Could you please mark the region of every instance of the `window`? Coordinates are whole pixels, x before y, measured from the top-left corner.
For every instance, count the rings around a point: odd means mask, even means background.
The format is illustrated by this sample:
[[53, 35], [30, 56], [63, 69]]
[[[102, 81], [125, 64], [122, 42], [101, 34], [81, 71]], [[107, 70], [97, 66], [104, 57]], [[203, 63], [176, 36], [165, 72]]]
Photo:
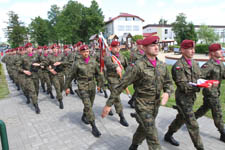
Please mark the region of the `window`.
[[139, 26], [135, 25], [133, 27], [133, 31], [139, 31]]
[[125, 30], [123, 25], [118, 25], [118, 31], [124, 31]]
[[165, 34], [168, 34], [168, 29], [165, 29]]
[[126, 17], [126, 21], [132, 21], [134, 19], [131, 17]]
[[126, 31], [132, 31], [132, 26], [130, 25], [126, 25]]

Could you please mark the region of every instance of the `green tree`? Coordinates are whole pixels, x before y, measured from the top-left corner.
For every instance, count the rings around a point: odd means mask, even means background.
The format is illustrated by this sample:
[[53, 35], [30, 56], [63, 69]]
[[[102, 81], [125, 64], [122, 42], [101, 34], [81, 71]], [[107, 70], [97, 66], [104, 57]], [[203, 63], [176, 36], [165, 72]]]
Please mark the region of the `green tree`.
[[208, 45], [219, 40], [219, 35], [217, 35], [214, 31], [214, 29], [210, 28], [206, 25], [201, 25], [197, 33], [198, 34], [198, 38], [204, 42], [202, 43], [208, 44]]
[[49, 38], [49, 34], [48, 27], [49, 23], [48, 20], [45, 20], [43, 19], [39, 16], [37, 17], [36, 18], [32, 20], [31, 24], [29, 26], [30, 35], [31, 39], [33, 42], [33, 43], [37, 43], [37, 44], [42, 46], [44, 45], [48, 45]]
[[196, 33], [194, 27], [195, 26], [191, 23], [187, 23], [186, 21], [186, 17], [185, 14], [181, 13], [176, 17], [176, 21], [172, 23], [172, 29], [174, 32], [176, 36], [175, 35], [175, 39], [179, 45], [183, 40], [188, 39], [192, 40], [197, 41], [197, 38]]
[[143, 39], [143, 35], [136, 35], [132, 37], [132, 41], [135, 42], [137, 41], [135, 40], [142, 39]]
[[21, 45], [24, 45], [25, 41], [26, 39], [27, 41], [27, 30], [25, 26], [24, 27], [24, 23], [19, 21], [19, 18], [17, 14], [16, 14], [12, 11], [11, 10], [8, 14], [9, 18], [8, 23], [7, 21], [8, 25], [5, 32], [6, 36], [8, 40], [8, 42], [11, 46], [13, 48], [17, 47]]
[[58, 32], [56, 28], [56, 26], [58, 19], [59, 14], [60, 16], [61, 10], [60, 12], [60, 7], [59, 7], [56, 5], [52, 5], [50, 9], [47, 14], [48, 14], [49, 24], [48, 23], [49, 37], [49, 41], [52, 43], [58, 43], [59, 39], [59, 35], [57, 34]]
[[167, 23], [168, 21], [162, 18], [159, 20], [159, 24], [162, 25], [167, 25]]

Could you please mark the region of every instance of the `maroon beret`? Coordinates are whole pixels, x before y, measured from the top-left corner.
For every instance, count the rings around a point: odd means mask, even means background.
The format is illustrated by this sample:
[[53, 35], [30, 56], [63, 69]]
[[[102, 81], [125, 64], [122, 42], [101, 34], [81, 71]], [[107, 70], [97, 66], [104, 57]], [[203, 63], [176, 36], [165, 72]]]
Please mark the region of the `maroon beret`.
[[64, 45], [64, 49], [66, 49], [70, 47], [68, 45]]
[[83, 44], [80, 40], [76, 45], [78, 47], [82, 45]]
[[184, 49], [192, 48], [195, 47], [195, 42], [191, 40], [183, 40], [180, 47]]
[[115, 47], [120, 45], [121, 44], [117, 41], [112, 41], [111, 46], [111, 47]]
[[37, 49], [42, 49], [43, 47], [42, 46], [38, 46]]
[[45, 50], [49, 49], [48, 48], [48, 46], [44, 45], [43, 48]]
[[32, 47], [32, 43], [27, 43], [24, 47], [26, 48], [31, 47]]
[[144, 40], [140, 39], [137, 39], [139, 40], [136, 40], [137, 45], [142, 45], [142, 41]]
[[80, 47], [80, 51], [86, 50], [89, 49], [88, 45], [83, 45]]
[[50, 48], [52, 49], [56, 48], [60, 48], [60, 46], [55, 43], [53, 45], [52, 44]]
[[152, 44], [157, 44], [158, 43], [160, 38], [157, 36], [150, 36], [146, 37], [143, 41], [142, 39], [142, 45], [145, 46]]
[[209, 52], [214, 52], [218, 50], [221, 50], [222, 48], [220, 44], [216, 43], [212, 44], [209, 46]]

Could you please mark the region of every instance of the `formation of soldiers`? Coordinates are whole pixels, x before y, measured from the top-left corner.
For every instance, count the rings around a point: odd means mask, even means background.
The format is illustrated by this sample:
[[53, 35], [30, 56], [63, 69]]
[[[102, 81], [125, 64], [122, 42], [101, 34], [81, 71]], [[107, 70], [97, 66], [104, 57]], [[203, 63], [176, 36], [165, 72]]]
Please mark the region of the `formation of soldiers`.
[[[196, 120], [202, 116], [210, 109], [211, 109], [215, 125], [220, 133], [220, 140], [225, 142], [225, 133], [221, 107], [219, 96], [221, 83], [225, 76], [225, 66], [220, 60], [222, 56], [221, 44], [212, 44], [209, 48], [210, 59], [200, 68], [197, 62], [193, 58], [195, 51], [195, 43], [191, 40], [184, 40], [181, 44], [181, 49], [182, 57], [172, 66], [172, 79], [170, 74], [165, 63], [164, 63], [157, 58], [159, 50], [158, 42], [160, 37], [154, 36], [150, 36], [142, 40], [137, 40], [137, 49], [131, 52], [131, 60], [127, 60], [120, 52], [120, 44], [117, 40], [111, 43], [111, 49], [110, 53], [104, 56], [104, 70], [100, 72], [100, 50], [94, 49], [95, 53], [91, 54], [90, 48], [86, 45], [79, 42], [72, 47], [64, 44], [62, 53], [60, 46], [56, 44], [49, 46], [39, 46], [35, 49], [30, 42], [23, 47], [19, 47], [8, 51], [2, 60], [6, 65], [9, 76], [16, 85], [18, 90], [21, 90], [26, 98], [27, 105], [32, 101], [36, 113], [40, 114], [40, 109], [38, 105], [39, 81], [43, 91], [50, 95], [50, 98], [55, 99], [52, 90], [52, 84], [56, 92], [56, 97], [59, 103], [59, 108], [64, 109], [62, 92], [65, 90], [66, 95], [70, 94], [74, 94], [72, 87], [72, 81], [76, 82], [79, 89], [75, 91], [82, 101], [84, 106], [81, 120], [86, 124], [92, 126], [92, 134], [96, 137], [100, 137], [101, 133], [95, 123], [95, 115], [92, 109], [94, 102], [96, 91], [96, 85], [98, 85], [98, 90], [104, 92], [105, 98], [108, 97], [106, 90], [106, 82], [111, 93], [102, 112], [103, 118], [109, 115], [114, 115], [110, 108], [114, 105], [116, 112], [119, 116], [121, 125], [128, 127], [129, 125], [123, 113], [123, 107], [120, 98], [120, 93], [132, 83], [134, 88], [134, 93], [129, 103], [132, 108], [135, 108], [135, 112], [130, 115], [137, 120], [139, 125], [133, 136], [132, 143], [128, 150], [137, 150], [139, 145], [146, 139], [149, 150], [160, 150], [161, 148], [155, 122], [160, 104], [165, 105], [173, 92], [173, 79], [177, 87], [175, 92], [176, 106], [174, 106], [178, 111], [176, 118], [169, 127], [163, 139], [175, 146], [179, 146], [179, 142], [173, 138], [173, 134], [185, 123], [193, 143], [197, 150], [205, 150], [199, 132], [199, 127]], [[201, 91], [199, 87], [189, 84], [190, 82], [195, 83], [201, 78], [208, 80], [216, 80], [220, 81], [208, 85], [208, 87], [203, 89], [204, 103], [196, 112], [192, 111], [197, 92]]]

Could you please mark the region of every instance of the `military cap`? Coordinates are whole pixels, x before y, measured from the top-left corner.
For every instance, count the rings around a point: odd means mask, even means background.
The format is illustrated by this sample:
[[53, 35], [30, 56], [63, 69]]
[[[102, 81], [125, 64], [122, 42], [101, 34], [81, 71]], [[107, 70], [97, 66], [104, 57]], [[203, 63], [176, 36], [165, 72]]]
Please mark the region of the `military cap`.
[[48, 48], [48, 46], [44, 45], [43, 48], [45, 50], [49, 49]]
[[80, 47], [80, 51], [86, 50], [89, 49], [88, 45], [83, 45]]
[[78, 47], [82, 45], [83, 44], [80, 40], [76, 45]]
[[111, 43], [111, 47], [115, 47], [120, 45], [121, 44], [117, 41], [112, 41]]
[[42, 49], [43, 47], [42, 46], [38, 46], [37, 49]]
[[142, 41], [144, 40], [140, 39], [137, 39], [139, 40], [136, 40], [137, 45], [142, 45]]
[[209, 48], [209, 52], [214, 52], [218, 50], [221, 50], [222, 49], [220, 44], [216, 43], [214, 43], [210, 45]]
[[146, 46], [152, 44], [157, 44], [159, 41], [159, 37], [157, 36], [149, 36], [147, 37], [141, 42], [143, 46]]
[[68, 45], [64, 45], [64, 49], [66, 49], [70, 47]]
[[195, 42], [191, 40], [183, 40], [181, 44], [181, 48], [186, 49], [195, 47]]
[[60, 48], [60, 46], [55, 43], [53, 44], [52, 44], [50, 48], [52, 49], [56, 48]]
[[32, 43], [27, 43], [24, 47], [26, 48], [31, 47], [32, 47]]

